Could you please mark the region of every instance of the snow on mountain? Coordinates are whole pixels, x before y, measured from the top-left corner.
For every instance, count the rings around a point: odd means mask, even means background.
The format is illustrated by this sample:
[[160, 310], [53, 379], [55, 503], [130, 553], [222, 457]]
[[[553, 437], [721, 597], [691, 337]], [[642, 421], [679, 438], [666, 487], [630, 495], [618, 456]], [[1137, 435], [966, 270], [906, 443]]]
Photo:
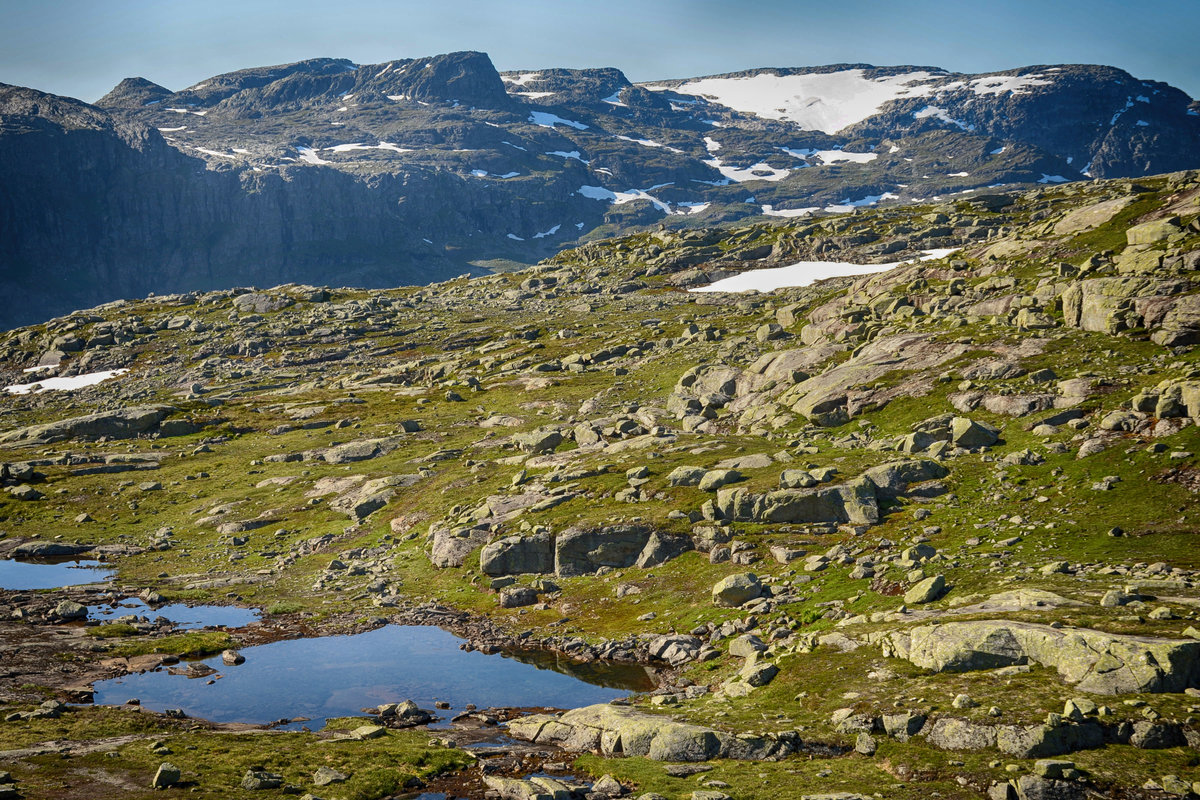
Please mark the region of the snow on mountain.
[[936, 89], [934, 82], [942, 77], [924, 70], [875, 78], [865, 77], [863, 69], [850, 69], [837, 72], [781, 75], [767, 72], [741, 77], [716, 77], [690, 81], [672, 89], [677, 93], [705, 97], [730, 108], [764, 118], [793, 122], [803, 129], [833, 134], [878, 113], [884, 104], [897, 99], [928, 96]]

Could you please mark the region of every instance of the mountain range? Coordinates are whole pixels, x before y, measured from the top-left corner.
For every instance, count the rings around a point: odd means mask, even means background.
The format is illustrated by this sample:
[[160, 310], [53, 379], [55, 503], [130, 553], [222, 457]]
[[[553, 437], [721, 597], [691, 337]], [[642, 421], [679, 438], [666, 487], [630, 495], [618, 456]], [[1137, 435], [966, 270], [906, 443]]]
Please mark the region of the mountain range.
[[176, 92], [141, 78], [126, 79], [94, 104], [0, 83], [0, 259], [8, 290], [0, 304], [0, 326], [8, 328], [117, 298], [291, 282], [378, 287], [422, 283], [525, 266], [588, 240], [660, 226], [691, 227], [847, 211], [874, 204], [927, 202], [1079, 180], [1143, 176], [1200, 166], [1200, 104], [1167, 84], [1137, 79], [1117, 68], [1087, 65], [1034, 66], [974, 76], [929, 67], [846, 64], [812, 68], [759, 69], [717, 76], [634, 84], [617, 69], [546, 69], [501, 73], [483, 53], [463, 52], [370, 65], [325, 58], [230, 72]]

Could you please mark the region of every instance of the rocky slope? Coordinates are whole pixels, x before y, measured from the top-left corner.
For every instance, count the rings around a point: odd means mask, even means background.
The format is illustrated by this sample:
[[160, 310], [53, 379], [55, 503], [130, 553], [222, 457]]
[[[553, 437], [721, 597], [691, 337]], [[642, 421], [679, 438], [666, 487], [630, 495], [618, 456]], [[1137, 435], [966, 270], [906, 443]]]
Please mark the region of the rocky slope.
[[[86, 388], [10, 395], [0, 417], [2, 554], [19, 557], [88, 552], [108, 559], [124, 592], [162, 601], [234, 602], [265, 608], [271, 638], [417, 621], [464, 629], [481, 648], [519, 643], [583, 661], [635, 661], [658, 669], [659, 687], [625, 705], [515, 718], [508, 733], [559, 765], [553, 774], [609, 776], [588, 788], [530, 779], [540, 760], [457, 771], [474, 760], [445, 745], [467, 733], [394, 731], [369, 741], [311, 747], [334, 732], [247, 736], [144, 712], [37, 704], [84, 695], [95, 676], [161, 664], [166, 654], [214, 653], [263, 639], [255, 630], [182, 633], [163, 626], [75, 620], [97, 591], [0, 592], [0, 641], [10, 654], [0, 679], [0, 764], [25, 797], [55, 796], [61, 785], [147, 797], [163, 748], [200, 796], [243, 796], [262, 773], [314, 793], [318, 765], [349, 775], [345, 796], [387, 797], [410, 776], [468, 797], [604, 796], [653, 792], [670, 798], [885, 797], [1165, 797], [1194, 791], [1200, 738], [1200, 563], [1194, 545], [1200, 486], [1200, 177], [1190, 173], [1081, 183], [799, 220], [645, 233], [590, 243], [521, 271], [383, 292], [298, 285], [188, 293], [112, 303], [11, 332], [0, 339], [0, 365], [9, 384], [129, 370]], [[825, 257], [900, 265], [767, 294], [687, 291], [757, 269]]]
[[963, 191], [1148, 174], [1197, 167], [1200, 117], [1183, 92], [1112, 68], [1075, 65], [1032, 67], [984, 75], [960, 75], [929, 67], [878, 68], [862, 65], [767, 70], [635, 86], [617, 69], [497, 72], [485, 54], [455, 53], [367, 66], [329, 58], [232, 72], [175, 92], [141, 78], [126, 79], [93, 106], [13, 86], [0, 90], [0, 177], [12, 190], [0, 198], [0, 251], [12, 288], [0, 310], [0, 326], [30, 323], [103, 299], [286, 282], [384, 287], [527, 265], [590, 238], [658, 226], [691, 227], [773, 216], [794, 217], [890, 202], [927, 202]]

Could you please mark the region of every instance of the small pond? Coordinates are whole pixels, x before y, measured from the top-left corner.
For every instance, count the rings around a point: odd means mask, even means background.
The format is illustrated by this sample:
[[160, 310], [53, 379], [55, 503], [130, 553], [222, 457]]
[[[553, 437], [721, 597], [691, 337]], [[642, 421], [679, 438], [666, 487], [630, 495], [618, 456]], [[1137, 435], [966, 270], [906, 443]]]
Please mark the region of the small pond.
[[105, 582], [111, 579], [113, 572], [112, 568], [93, 560], [70, 560], [55, 562], [18, 561], [9, 559], [0, 559], [0, 589], [15, 590], [26, 590], [49, 589]]
[[654, 687], [646, 670], [635, 665], [581, 664], [527, 652], [520, 657], [460, 650], [461, 639], [437, 627], [388, 625], [362, 634], [282, 641], [243, 649], [244, 664], [226, 667], [217, 656], [204, 661], [220, 674], [194, 679], [162, 670], [97, 682], [94, 686], [95, 704], [121, 704], [134, 697], [151, 710], [181, 708], [187, 715], [218, 722], [269, 723], [280, 719], [309, 718], [304, 724], [315, 730], [332, 717], [361, 716], [361, 709], [411, 699], [423, 708], [433, 710], [435, 701], [446, 701], [452, 708], [437, 712], [445, 721], [472, 703], [480, 708], [545, 706], [567, 708], [605, 702]]
[[204, 605], [190, 606], [182, 604], [171, 604], [152, 607], [135, 598], [126, 598], [111, 604], [88, 606], [89, 618], [109, 622], [127, 615], [143, 616], [152, 621], [159, 617], [167, 618], [180, 629], [190, 630], [211, 627], [239, 628], [260, 622], [261, 613], [257, 609], [216, 605]]

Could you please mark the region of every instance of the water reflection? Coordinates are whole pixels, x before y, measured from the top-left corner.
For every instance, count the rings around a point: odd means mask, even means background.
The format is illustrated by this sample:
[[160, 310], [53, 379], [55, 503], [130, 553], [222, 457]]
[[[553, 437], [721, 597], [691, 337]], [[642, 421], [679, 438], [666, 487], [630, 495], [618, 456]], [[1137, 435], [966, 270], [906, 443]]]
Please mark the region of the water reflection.
[[105, 582], [113, 577], [113, 569], [93, 560], [71, 560], [51, 562], [41, 561], [19, 561], [8, 559], [0, 559], [0, 589], [15, 590], [30, 590], [59, 588]]
[[[449, 703], [450, 709], [438, 712], [444, 719], [463, 711], [468, 703], [484, 707], [572, 707], [600, 703], [653, 687], [647, 672], [639, 667], [582, 665], [523, 654], [520, 658], [460, 650], [460, 638], [436, 627], [390, 625], [357, 635], [324, 637], [277, 642], [244, 649], [245, 664], [226, 667], [218, 656], [203, 662], [220, 673], [199, 680], [159, 670], [95, 683], [94, 701], [100, 704], [119, 704], [136, 697], [149, 709], [182, 708], [188, 715], [219, 722], [266, 723], [281, 719], [309, 718], [308, 726], [317, 729], [332, 717], [361, 715], [361, 708], [412, 699], [422, 707], [433, 709], [435, 700]], [[573, 674], [564, 674], [569, 663]]]

